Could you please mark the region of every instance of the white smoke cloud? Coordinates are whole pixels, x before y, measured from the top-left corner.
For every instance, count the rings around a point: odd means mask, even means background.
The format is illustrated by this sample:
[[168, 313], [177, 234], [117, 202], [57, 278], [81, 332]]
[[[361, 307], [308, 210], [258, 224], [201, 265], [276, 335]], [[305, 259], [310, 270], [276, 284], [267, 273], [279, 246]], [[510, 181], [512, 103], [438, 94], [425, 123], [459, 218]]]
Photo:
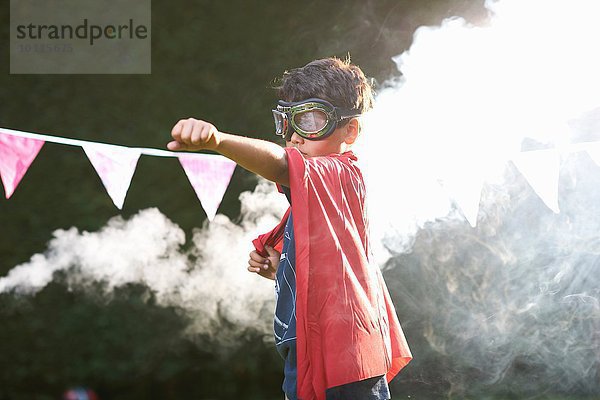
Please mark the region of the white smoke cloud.
[[[100, 281], [109, 297], [113, 289], [128, 284], [142, 284], [150, 289], [160, 305], [181, 307], [194, 318], [189, 330], [190, 334], [207, 334], [224, 343], [249, 328], [267, 335], [271, 330], [268, 316], [273, 311], [273, 283], [246, 270], [252, 239], [275, 225], [285, 210], [286, 200], [275, 193], [274, 185], [262, 181], [254, 191], [241, 193], [243, 219], [238, 226], [222, 214], [193, 233], [191, 250], [185, 250], [185, 235], [182, 229], [155, 208], [140, 211], [128, 221], [119, 216], [113, 218], [98, 232], [81, 232], [76, 228], [55, 231], [45, 254], [35, 254], [29, 262], [14, 267], [7, 276], [0, 279], [0, 292], [12, 291], [23, 294], [32, 294], [42, 289], [56, 277], [55, 272], [62, 271], [67, 285], [80, 288]], [[215, 334], [224, 319], [230, 328]]]
[[[375, 108], [365, 119], [365, 131], [356, 150], [364, 162], [365, 175], [373, 182], [370, 188], [373, 224], [378, 237], [393, 254], [410, 250], [414, 232], [425, 223], [447, 215], [451, 209], [449, 198], [460, 206], [465, 215], [476, 214], [481, 187], [484, 182], [499, 182], [509, 159], [520, 151], [525, 138], [562, 149], [586, 127], [572, 122], [600, 105], [600, 57], [596, 51], [600, 28], [600, 3], [593, 1], [504, 0], [486, 3], [492, 15], [486, 26], [474, 26], [459, 18], [446, 19], [440, 26], [422, 27], [415, 32], [413, 43], [409, 50], [394, 58], [402, 75], [384, 84], [378, 95]], [[390, 255], [380, 251], [380, 260]]]
[[[600, 31], [600, 4], [596, 1], [506, 0], [486, 3], [492, 14], [486, 26], [473, 26], [459, 18], [448, 19], [439, 26], [419, 28], [410, 49], [394, 58], [403, 76], [387, 83], [378, 95], [376, 107], [365, 121], [365, 131], [358, 149], [368, 179], [372, 218], [382, 261], [391, 256], [386, 277], [411, 343], [417, 343], [412, 367], [421, 380], [448, 385], [451, 394], [489, 393], [492, 386], [528, 396], [546, 390], [597, 395], [600, 391], [600, 303], [598, 191], [600, 171], [574, 141], [600, 141], [598, 127], [600, 99], [600, 57], [596, 47]], [[561, 155], [559, 194], [560, 215], [549, 210], [509, 160], [523, 148], [534, 148], [554, 147]], [[478, 227], [470, 227], [463, 218], [472, 206], [479, 207]], [[547, 165], [540, 165], [534, 175], [551, 175]]]

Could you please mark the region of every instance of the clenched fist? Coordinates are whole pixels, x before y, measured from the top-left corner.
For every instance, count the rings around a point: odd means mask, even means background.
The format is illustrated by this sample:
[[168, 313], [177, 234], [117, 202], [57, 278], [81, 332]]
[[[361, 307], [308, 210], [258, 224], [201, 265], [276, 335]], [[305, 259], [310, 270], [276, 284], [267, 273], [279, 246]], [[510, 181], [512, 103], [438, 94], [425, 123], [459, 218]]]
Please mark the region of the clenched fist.
[[172, 151], [179, 150], [195, 151], [198, 150], [214, 150], [218, 147], [220, 134], [216, 127], [210, 123], [205, 121], [192, 118], [179, 120], [172, 129], [171, 135], [174, 140], [167, 144], [167, 148]]
[[269, 246], [264, 247], [266, 248], [269, 257], [263, 257], [255, 250], [250, 253], [250, 257], [248, 263], [249, 264], [247, 268], [249, 272], [254, 272], [268, 279], [275, 280], [275, 276], [280, 260], [281, 254], [276, 250]]

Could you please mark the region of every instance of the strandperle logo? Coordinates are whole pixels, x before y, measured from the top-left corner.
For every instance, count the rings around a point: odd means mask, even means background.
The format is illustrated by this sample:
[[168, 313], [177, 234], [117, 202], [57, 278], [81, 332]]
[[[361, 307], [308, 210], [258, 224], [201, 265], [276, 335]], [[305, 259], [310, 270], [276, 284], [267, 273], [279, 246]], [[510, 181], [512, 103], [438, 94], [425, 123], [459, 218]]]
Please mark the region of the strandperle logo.
[[148, 38], [148, 26], [141, 24], [134, 24], [133, 19], [129, 19], [128, 24], [120, 25], [109, 24], [105, 25], [90, 24], [86, 17], [81, 24], [76, 26], [68, 25], [49, 25], [28, 23], [28, 25], [17, 25], [16, 30], [16, 39], [35, 39], [40, 40], [49, 39], [53, 40], [66, 39], [89, 39], [89, 44], [94, 46], [94, 41], [101, 39], [144, 39]]
[[149, 74], [151, 70], [151, 0], [11, 0], [10, 35], [10, 74]]

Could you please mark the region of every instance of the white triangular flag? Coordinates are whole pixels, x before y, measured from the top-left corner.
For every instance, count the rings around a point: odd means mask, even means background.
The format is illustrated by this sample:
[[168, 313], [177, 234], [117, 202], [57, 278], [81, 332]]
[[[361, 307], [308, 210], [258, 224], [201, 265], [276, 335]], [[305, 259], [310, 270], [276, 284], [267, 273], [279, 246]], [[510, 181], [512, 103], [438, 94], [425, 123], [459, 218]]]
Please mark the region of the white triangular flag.
[[552, 149], [546, 150], [528, 151], [519, 153], [512, 158], [513, 163], [525, 178], [535, 192], [551, 210], [556, 213], [560, 213], [558, 202], [558, 184], [559, 178], [560, 156], [557, 150]]
[[483, 177], [478, 174], [465, 174], [458, 177], [454, 176], [443, 180], [441, 184], [449, 197], [456, 202], [465, 217], [472, 227], [476, 227], [482, 187], [484, 182]]
[[593, 142], [595, 143], [590, 143], [585, 146], [585, 149], [588, 154], [593, 161], [599, 166], [600, 166], [600, 142]]
[[141, 153], [140, 150], [120, 146], [101, 144], [94, 144], [90, 143], [82, 146], [88, 158], [96, 170], [113, 202], [117, 208], [122, 209], [127, 191], [128, 191], [137, 163]]
[[205, 154], [179, 154], [178, 158], [207, 215], [208, 219], [212, 221], [215, 216], [230, 181], [236, 165], [236, 163], [222, 156]]

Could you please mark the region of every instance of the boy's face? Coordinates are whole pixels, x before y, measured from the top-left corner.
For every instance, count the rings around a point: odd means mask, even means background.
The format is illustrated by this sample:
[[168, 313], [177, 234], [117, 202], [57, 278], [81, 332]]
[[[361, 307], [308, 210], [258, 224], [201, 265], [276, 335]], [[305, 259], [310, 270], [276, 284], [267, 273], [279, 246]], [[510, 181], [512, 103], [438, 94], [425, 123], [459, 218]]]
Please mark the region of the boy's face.
[[[345, 125], [352, 118], [359, 116], [360, 112], [337, 107], [328, 101], [314, 97], [300, 101], [292, 102], [281, 100], [277, 101], [277, 108], [272, 109], [275, 126], [275, 134], [282, 137], [288, 142], [292, 142], [292, 134], [296, 133], [300, 138], [310, 141], [322, 141], [329, 138], [340, 125]], [[312, 147], [324, 147], [321, 145], [309, 146]]]
[[[275, 133], [285, 139], [287, 147], [296, 147], [306, 156], [312, 157], [347, 151], [349, 147], [354, 141], [358, 128], [358, 123], [355, 117], [361, 114], [356, 110], [350, 110], [336, 107], [328, 101], [320, 98], [312, 97], [301, 101], [291, 102], [279, 100], [276, 108], [272, 110], [275, 124]], [[353, 130], [357, 131], [353, 136]]]

